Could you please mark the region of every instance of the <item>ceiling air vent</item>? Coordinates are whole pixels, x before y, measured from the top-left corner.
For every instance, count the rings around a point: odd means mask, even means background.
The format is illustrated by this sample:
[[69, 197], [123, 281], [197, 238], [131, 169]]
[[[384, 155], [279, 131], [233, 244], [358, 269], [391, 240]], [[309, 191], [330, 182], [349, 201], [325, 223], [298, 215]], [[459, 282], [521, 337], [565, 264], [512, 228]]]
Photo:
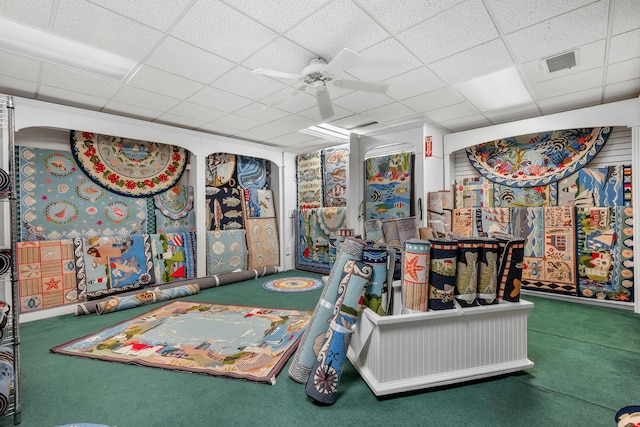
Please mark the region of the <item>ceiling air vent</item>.
[[573, 51], [552, 57], [545, 60], [548, 70], [550, 73], [565, 69], [570, 69], [576, 65], [576, 59], [575, 52]]

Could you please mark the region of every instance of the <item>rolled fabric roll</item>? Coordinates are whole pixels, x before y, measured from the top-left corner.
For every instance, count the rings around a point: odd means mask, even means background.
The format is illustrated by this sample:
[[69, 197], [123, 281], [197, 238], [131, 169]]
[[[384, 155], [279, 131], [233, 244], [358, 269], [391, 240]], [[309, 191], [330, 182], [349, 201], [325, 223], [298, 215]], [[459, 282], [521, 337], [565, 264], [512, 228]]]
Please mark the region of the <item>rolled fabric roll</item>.
[[353, 260], [349, 260], [345, 263], [338, 290], [338, 296], [333, 309], [333, 315], [305, 386], [305, 394], [318, 403], [328, 405], [335, 403], [337, 396], [337, 391], [345, 361], [351, 336], [361, 310], [361, 304], [363, 293], [372, 273], [372, 268], [367, 264]]
[[398, 223], [396, 219], [388, 219], [382, 222], [382, 226], [385, 240], [388, 244], [397, 246], [401, 245], [399, 232], [398, 227]]
[[498, 303], [497, 295], [499, 247], [498, 240], [490, 238], [480, 239], [478, 247], [478, 285], [476, 299], [480, 305], [489, 305]]
[[4, 275], [5, 274], [10, 270], [12, 263], [10, 251], [9, 249], [0, 249], [0, 275]]
[[382, 221], [379, 219], [372, 219], [365, 221], [364, 225], [365, 235], [366, 240], [375, 242], [376, 243], [385, 243], [385, 239], [382, 226]]
[[430, 241], [431, 247], [429, 277], [429, 285], [428, 306], [429, 310], [442, 310], [454, 308], [454, 292], [456, 285], [457, 242], [449, 239], [433, 239]]
[[480, 239], [468, 238], [470, 239], [457, 239], [457, 261], [456, 282], [455, 297], [460, 306], [465, 307], [477, 306], [476, 297], [478, 282], [478, 265], [479, 245]]
[[408, 217], [406, 218], [401, 218], [397, 219], [398, 234], [399, 236], [400, 244], [404, 244], [404, 242], [410, 239], [420, 239], [419, 226], [418, 219], [415, 217]]
[[14, 368], [13, 349], [7, 346], [2, 346], [0, 349], [0, 415], [4, 414], [9, 406], [10, 402], [10, 394], [13, 386]]
[[386, 308], [387, 280], [387, 258], [388, 256], [386, 248], [368, 248], [364, 249], [362, 261], [371, 266], [372, 272], [366, 287], [364, 297], [364, 305], [368, 307], [379, 315], [384, 316], [387, 314]]
[[288, 374], [292, 380], [303, 384], [307, 382], [317, 356], [316, 352], [325, 337], [338, 295], [338, 289], [345, 266], [348, 260], [361, 261], [366, 242], [352, 237], [347, 237], [342, 244], [334, 266], [330, 273], [319, 300], [312, 314], [308, 324], [300, 338], [300, 341], [292, 359]]
[[498, 272], [499, 283], [498, 288], [498, 299], [513, 302], [518, 302], [520, 298], [523, 260], [524, 260], [524, 248], [525, 240], [522, 238], [499, 236], [497, 238], [502, 254], [500, 258], [500, 264]]
[[425, 240], [415, 239], [411, 239], [405, 242], [402, 260], [402, 279], [401, 283], [402, 305], [403, 309], [414, 311], [426, 312], [428, 309], [429, 277], [430, 255], [430, 242]]

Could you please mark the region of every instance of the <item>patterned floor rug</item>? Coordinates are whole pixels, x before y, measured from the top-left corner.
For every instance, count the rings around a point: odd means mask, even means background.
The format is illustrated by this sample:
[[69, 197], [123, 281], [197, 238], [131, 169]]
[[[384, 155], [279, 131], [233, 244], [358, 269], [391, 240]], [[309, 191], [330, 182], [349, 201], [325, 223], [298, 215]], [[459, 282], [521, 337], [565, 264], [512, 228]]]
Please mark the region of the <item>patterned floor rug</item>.
[[52, 352], [74, 356], [212, 375], [225, 376], [275, 384], [276, 376], [296, 349], [299, 339], [309, 320], [311, 312], [286, 309], [277, 309], [182, 301], [175, 301], [133, 318], [91, 334], [52, 348]]
[[271, 280], [263, 283], [262, 287], [268, 291], [281, 292], [303, 292], [315, 290], [322, 288], [324, 286], [324, 282], [319, 279], [304, 277], [291, 277], [287, 278], [283, 278]]

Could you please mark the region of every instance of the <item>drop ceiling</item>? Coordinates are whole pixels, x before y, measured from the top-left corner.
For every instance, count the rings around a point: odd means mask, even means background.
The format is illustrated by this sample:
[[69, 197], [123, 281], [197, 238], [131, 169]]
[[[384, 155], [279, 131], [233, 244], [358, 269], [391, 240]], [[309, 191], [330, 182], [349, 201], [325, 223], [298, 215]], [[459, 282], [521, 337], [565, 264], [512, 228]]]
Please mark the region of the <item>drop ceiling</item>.
[[[362, 134], [420, 121], [449, 133], [636, 97], [640, 95], [640, 0], [591, 1], [587, 0], [333, 0], [263, 1], [237, 0], [0, 0], [0, 16], [114, 53], [140, 64], [138, 71], [122, 82], [101, 78], [0, 49], [0, 93], [88, 109], [257, 142], [295, 152], [303, 152], [334, 143], [298, 131], [324, 121]], [[383, 95], [329, 86], [335, 116], [322, 121], [314, 96], [304, 93], [287, 98], [300, 82], [252, 73], [258, 67], [299, 74], [313, 58], [332, 59], [345, 47], [361, 55], [359, 63], [345, 71], [344, 78], [387, 83], [390, 87]], [[480, 111], [455, 88], [456, 84], [514, 66], [534, 101], [518, 106], [486, 112]], [[546, 59], [574, 51], [576, 66], [549, 73]]]

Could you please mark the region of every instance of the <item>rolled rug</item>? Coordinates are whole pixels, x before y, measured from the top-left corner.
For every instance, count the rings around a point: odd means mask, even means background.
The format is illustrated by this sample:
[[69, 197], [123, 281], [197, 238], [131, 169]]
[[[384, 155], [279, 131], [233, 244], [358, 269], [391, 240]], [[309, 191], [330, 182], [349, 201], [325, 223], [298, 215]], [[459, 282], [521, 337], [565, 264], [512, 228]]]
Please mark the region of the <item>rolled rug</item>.
[[0, 193], [7, 192], [10, 190], [10, 185], [11, 183], [10, 176], [6, 170], [0, 168]]
[[500, 264], [498, 272], [499, 283], [498, 288], [498, 299], [513, 302], [518, 302], [520, 298], [523, 260], [524, 260], [524, 250], [525, 240], [522, 238], [499, 236], [497, 238], [502, 254], [500, 258]]
[[489, 305], [498, 303], [497, 295], [499, 247], [498, 240], [490, 238], [481, 239], [478, 248], [478, 285], [476, 299], [480, 305]]
[[308, 324], [300, 338], [300, 341], [292, 359], [288, 374], [292, 380], [301, 383], [306, 383], [316, 359], [317, 352], [326, 334], [329, 322], [333, 314], [333, 310], [338, 296], [338, 289], [345, 266], [348, 260], [361, 261], [366, 242], [352, 237], [347, 237], [341, 245], [335, 264], [330, 273], [319, 300], [312, 314]]
[[395, 264], [396, 251], [395, 247], [391, 246], [386, 246], [387, 256], [387, 271], [386, 288], [386, 292], [383, 292], [383, 304], [385, 308], [385, 312], [389, 315], [396, 314], [392, 312], [394, 296], [393, 287]]
[[429, 310], [442, 310], [454, 308], [454, 294], [456, 283], [457, 241], [448, 239], [433, 239], [430, 241], [431, 247], [429, 277], [429, 285], [428, 306]]
[[7, 273], [10, 269], [12, 264], [11, 263], [11, 256], [10, 251], [11, 250], [7, 249], [2, 248], [4, 249], [0, 249], [0, 275], [3, 275]]
[[362, 261], [366, 264], [370, 265], [372, 270], [371, 276], [365, 288], [364, 301], [364, 305], [368, 307], [379, 315], [383, 316], [387, 315], [386, 299], [387, 289], [387, 275], [388, 277], [387, 262], [388, 255], [386, 249], [382, 248], [372, 248], [366, 247], [363, 252]]
[[424, 312], [428, 311], [429, 275], [430, 251], [430, 242], [425, 240], [415, 239], [411, 239], [405, 242], [402, 260], [402, 274], [401, 285], [402, 303], [403, 311], [413, 311]]
[[4, 414], [9, 406], [10, 402], [10, 395], [13, 384], [14, 371], [13, 348], [6, 346], [2, 346], [0, 349], [0, 415]]
[[332, 269], [335, 263], [337, 255], [336, 243], [336, 238], [329, 237], [329, 266], [330, 270]]
[[198, 284], [187, 284], [181, 286], [165, 289], [157, 289], [149, 290], [137, 294], [120, 297], [116, 296], [111, 297], [105, 301], [100, 302], [96, 307], [96, 314], [100, 315], [123, 310], [135, 307], [173, 299], [185, 296], [194, 295], [199, 293], [200, 288]]
[[404, 218], [397, 219], [398, 232], [399, 236], [400, 244], [404, 244], [404, 242], [410, 239], [420, 239], [419, 224], [417, 217], [408, 217]]
[[366, 240], [375, 242], [376, 243], [385, 243], [385, 239], [382, 226], [382, 221], [379, 219], [372, 219], [365, 221], [364, 225], [365, 235]]
[[396, 219], [388, 219], [382, 222], [382, 226], [385, 240], [388, 244], [397, 246], [401, 245], [399, 232], [398, 227], [398, 223]]
[[372, 274], [372, 267], [364, 263], [349, 259], [345, 264], [338, 289], [338, 297], [334, 306], [331, 321], [320, 348], [305, 387], [305, 394], [319, 404], [330, 405], [336, 402], [337, 392], [352, 333], [361, 309], [361, 303], [363, 294]]
[[478, 305], [476, 301], [476, 296], [478, 284], [478, 265], [479, 245], [480, 239], [468, 238], [470, 239], [457, 239], [457, 264], [456, 281], [455, 298], [461, 307], [470, 307]]

